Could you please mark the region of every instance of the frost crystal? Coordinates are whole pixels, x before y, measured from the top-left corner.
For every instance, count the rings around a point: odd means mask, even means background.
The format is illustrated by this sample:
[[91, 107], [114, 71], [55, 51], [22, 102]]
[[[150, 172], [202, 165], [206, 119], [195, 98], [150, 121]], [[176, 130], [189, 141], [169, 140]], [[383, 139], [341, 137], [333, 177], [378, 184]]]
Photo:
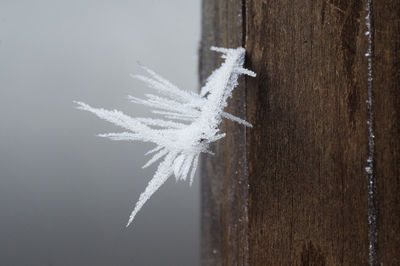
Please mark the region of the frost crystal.
[[227, 104], [227, 99], [232, 96], [232, 91], [238, 84], [237, 80], [239, 75], [243, 74], [255, 77], [255, 73], [243, 67], [245, 52], [244, 48], [231, 49], [211, 47], [211, 50], [221, 53], [225, 62], [209, 76], [205, 85], [201, 90], [200, 94], [180, 89], [176, 86], [146, 67], [142, 67], [150, 76], [133, 75], [133, 77], [143, 81], [150, 87], [158, 91], [159, 95], [147, 94], [147, 100], [129, 96], [132, 102], [144, 105], [153, 108], [152, 112], [161, 115], [164, 119], [142, 118], [132, 118], [117, 110], [107, 110], [100, 108], [94, 108], [82, 102], [76, 102], [77, 108], [94, 113], [100, 118], [110, 122], [127, 130], [127, 132], [100, 134], [99, 137], [105, 137], [115, 140], [136, 140], [155, 143], [156, 147], [145, 154], [155, 154], [143, 167], [144, 168], [163, 158], [150, 182], [136, 204], [134, 209], [130, 216], [127, 226], [131, 223], [138, 212], [155, 191], [173, 174], [177, 180], [186, 180], [189, 175], [190, 184], [192, 184], [198, 163], [200, 152], [211, 153], [208, 149], [210, 144], [224, 137], [226, 133], [220, 133], [219, 126], [223, 117], [252, 128], [248, 122], [223, 111]]

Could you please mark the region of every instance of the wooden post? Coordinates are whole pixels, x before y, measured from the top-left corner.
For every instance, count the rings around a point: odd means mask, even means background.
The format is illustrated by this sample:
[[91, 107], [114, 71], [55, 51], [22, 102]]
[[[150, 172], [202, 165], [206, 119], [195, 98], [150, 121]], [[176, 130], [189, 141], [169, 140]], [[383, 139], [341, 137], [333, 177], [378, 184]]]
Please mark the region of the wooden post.
[[242, 45], [247, 51], [246, 67], [256, 72], [258, 77], [242, 79], [229, 104], [229, 111], [253, 124], [255, 128], [247, 129], [226, 120], [223, 127], [228, 136], [214, 146], [216, 156], [202, 156], [202, 265], [400, 265], [400, 2], [396, 0], [379, 1], [365, 0], [342, 1], [326, 0], [317, 1], [203, 0], [202, 41], [200, 51], [200, 78], [202, 82], [220, 62], [217, 55], [208, 50], [211, 45], [235, 48]]

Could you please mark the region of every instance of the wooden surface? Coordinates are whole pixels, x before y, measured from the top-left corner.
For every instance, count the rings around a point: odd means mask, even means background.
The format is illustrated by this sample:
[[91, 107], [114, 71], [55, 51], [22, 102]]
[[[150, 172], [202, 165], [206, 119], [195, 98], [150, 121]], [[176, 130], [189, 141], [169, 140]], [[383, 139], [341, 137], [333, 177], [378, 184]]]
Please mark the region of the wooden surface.
[[[222, 127], [225, 132], [229, 132], [224, 140], [213, 147], [216, 156], [203, 156], [202, 160], [203, 168], [201, 172], [201, 183], [202, 191], [201, 195], [202, 229], [202, 265], [246, 265], [248, 258], [248, 239], [247, 206], [248, 194], [246, 154], [246, 128], [235, 123], [223, 123]], [[216, 1], [204, 0], [203, 5], [203, 15], [202, 44], [200, 48], [200, 77], [202, 85], [212, 70], [219, 66], [221, 62], [220, 55], [209, 50], [211, 45], [225, 47], [235, 47], [242, 46], [242, 30], [241, 1]], [[233, 97], [229, 102], [228, 112], [239, 117], [246, 117], [246, 92], [243, 78], [233, 93]]]
[[400, 265], [400, 1], [391, 0], [384, 3], [375, 2], [373, 7], [374, 23], [374, 62], [373, 67], [374, 115], [376, 138], [376, 158], [375, 162], [376, 166], [377, 186], [379, 212], [378, 219], [378, 261], [384, 265]]
[[[229, 47], [245, 46], [247, 51], [246, 66], [258, 74], [257, 78], [242, 79], [230, 102], [229, 111], [249, 121], [255, 127], [249, 130], [226, 120], [223, 126], [228, 136], [214, 146], [216, 156], [202, 156], [202, 265], [400, 265], [400, 40], [400, 2], [395, 0], [369, 2], [365, 1], [221, 1], [203, 0], [203, 24], [200, 54], [200, 78], [202, 82], [218, 64], [217, 55], [207, 50], [210, 45]], [[372, 172], [368, 175], [365, 168], [372, 151]], [[369, 13], [371, 18], [371, 36], [364, 35], [368, 28], [366, 17]], [[366, 121], [372, 121], [373, 145], [368, 142], [372, 137]], [[372, 93], [372, 104], [367, 108], [368, 92]], [[364, 54], [372, 48], [370, 60]], [[372, 80], [368, 81], [370, 65]]]

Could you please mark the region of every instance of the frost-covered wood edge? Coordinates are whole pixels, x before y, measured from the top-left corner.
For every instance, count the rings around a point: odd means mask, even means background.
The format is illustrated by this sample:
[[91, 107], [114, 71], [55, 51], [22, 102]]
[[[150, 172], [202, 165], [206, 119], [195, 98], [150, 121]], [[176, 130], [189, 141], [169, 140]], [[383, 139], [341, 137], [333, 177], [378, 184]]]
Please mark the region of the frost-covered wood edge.
[[[215, 158], [204, 158], [202, 170], [202, 265], [379, 265], [399, 265], [400, 243], [400, 166], [400, 94], [399, 51], [400, 34], [399, 23], [400, 6], [398, 1], [343, 1], [339, 3], [328, 1], [220, 1], [203, 0], [203, 30], [200, 54], [200, 74], [203, 79], [216, 64], [205, 49], [209, 44], [230, 47], [245, 45], [248, 54], [247, 67], [258, 73], [257, 79], [245, 81], [235, 92], [236, 105], [230, 104], [230, 112], [241, 117], [247, 112], [247, 120], [255, 126], [251, 131], [241, 130], [228, 122], [224, 126], [231, 127], [224, 141], [215, 145], [220, 155]], [[371, 150], [369, 143], [370, 134], [366, 122], [372, 113], [375, 138], [373, 157], [373, 197], [368, 198], [370, 175], [365, 171]], [[372, 48], [372, 82], [368, 81], [368, 58], [364, 54]], [[374, 96], [371, 114], [367, 107], [369, 85]], [[372, 36], [364, 35], [368, 29], [365, 17], [370, 12]], [[376, 225], [369, 223], [367, 216], [376, 213]]]

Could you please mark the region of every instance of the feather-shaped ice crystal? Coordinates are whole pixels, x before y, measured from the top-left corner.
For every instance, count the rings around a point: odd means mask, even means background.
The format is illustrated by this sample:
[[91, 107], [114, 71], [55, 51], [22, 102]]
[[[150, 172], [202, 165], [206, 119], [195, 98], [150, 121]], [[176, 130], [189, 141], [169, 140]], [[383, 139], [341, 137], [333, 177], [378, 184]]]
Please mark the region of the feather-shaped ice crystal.
[[186, 180], [189, 175], [190, 184], [192, 184], [201, 152], [212, 153], [208, 150], [209, 144], [224, 137], [226, 133], [220, 133], [219, 126], [223, 117], [247, 126], [252, 127], [250, 123], [223, 111], [227, 104], [227, 99], [232, 96], [232, 91], [238, 84], [237, 80], [239, 75], [243, 74], [255, 77], [255, 73], [243, 67], [245, 54], [245, 49], [241, 47], [234, 49], [211, 47], [213, 51], [220, 52], [225, 60], [220, 67], [211, 74], [199, 94], [180, 89], [176, 86], [146, 67], [142, 67], [150, 76], [133, 75], [133, 77], [143, 81], [150, 87], [157, 91], [160, 95], [147, 94], [145, 99], [128, 96], [132, 102], [144, 105], [153, 108], [152, 112], [162, 115], [164, 119], [140, 118], [132, 118], [117, 110], [107, 110], [100, 108], [94, 108], [82, 102], [76, 102], [77, 108], [91, 112], [101, 118], [125, 129], [127, 132], [100, 134], [99, 136], [109, 138], [113, 140], [135, 140], [153, 143], [157, 146], [145, 155], [154, 154], [152, 158], [143, 166], [146, 167], [163, 158], [150, 182], [136, 204], [134, 209], [130, 216], [127, 226], [131, 223], [138, 212], [155, 191], [173, 174], [177, 180]]

